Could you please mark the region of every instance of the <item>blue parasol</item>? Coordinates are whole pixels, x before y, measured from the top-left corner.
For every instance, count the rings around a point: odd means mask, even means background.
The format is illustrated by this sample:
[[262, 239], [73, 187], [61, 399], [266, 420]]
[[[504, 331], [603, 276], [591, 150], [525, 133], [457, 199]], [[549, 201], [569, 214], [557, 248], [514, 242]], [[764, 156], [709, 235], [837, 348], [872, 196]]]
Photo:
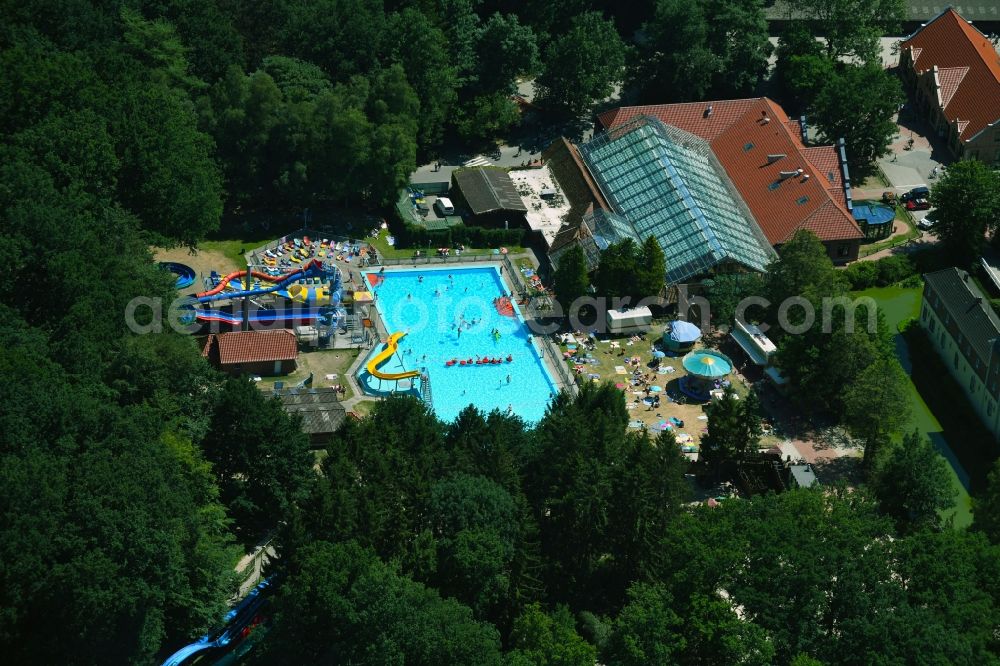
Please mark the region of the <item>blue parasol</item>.
[[682, 362], [685, 369], [693, 375], [704, 378], [716, 378], [728, 375], [732, 370], [732, 363], [724, 354], [707, 350], [699, 350], [688, 354], [684, 357]]

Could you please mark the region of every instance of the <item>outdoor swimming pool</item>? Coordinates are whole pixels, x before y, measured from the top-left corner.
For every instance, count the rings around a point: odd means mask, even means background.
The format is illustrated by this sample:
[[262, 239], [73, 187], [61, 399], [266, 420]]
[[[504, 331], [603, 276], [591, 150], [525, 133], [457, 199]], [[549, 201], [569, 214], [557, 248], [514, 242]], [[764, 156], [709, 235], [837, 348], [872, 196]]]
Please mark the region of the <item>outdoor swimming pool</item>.
[[[378, 369], [384, 372], [425, 369], [430, 377], [432, 405], [440, 419], [451, 422], [466, 405], [473, 404], [483, 412], [511, 410], [526, 421], [534, 423], [540, 420], [550, 399], [558, 390], [542, 360], [515, 305], [513, 316], [501, 315], [493, 301], [506, 293], [497, 265], [469, 268], [443, 267], [365, 273], [365, 282], [376, 296], [375, 304], [389, 333], [407, 332], [399, 341], [397, 353]], [[376, 391], [391, 392], [396, 382], [370, 377], [363, 367], [358, 380]], [[484, 357], [502, 360], [497, 364], [477, 364], [476, 360]], [[384, 344], [377, 344], [367, 359], [373, 358], [383, 350]], [[419, 393], [421, 380], [415, 379], [411, 391]], [[458, 361], [472, 359], [472, 364], [463, 366]]]

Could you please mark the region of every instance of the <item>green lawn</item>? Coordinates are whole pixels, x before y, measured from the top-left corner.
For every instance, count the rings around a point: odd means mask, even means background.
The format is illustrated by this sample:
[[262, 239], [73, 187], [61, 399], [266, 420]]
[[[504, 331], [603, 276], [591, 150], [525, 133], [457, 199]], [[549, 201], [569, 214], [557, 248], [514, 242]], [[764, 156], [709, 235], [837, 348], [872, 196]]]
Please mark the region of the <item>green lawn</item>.
[[200, 242], [198, 248], [208, 251], [217, 251], [233, 261], [237, 266], [241, 266], [245, 268], [245, 260], [244, 253], [266, 243], [275, 238], [265, 238], [254, 241], [248, 240], [208, 240]]
[[[368, 239], [370, 243], [376, 247], [380, 256], [391, 259], [404, 259], [413, 258], [415, 248], [398, 249], [388, 244], [388, 236], [391, 234], [386, 230], [382, 230], [377, 238], [373, 239]], [[467, 247], [462, 255], [475, 256], [489, 255], [494, 253], [492, 248], [475, 248]], [[521, 246], [508, 246], [509, 253], [516, 254], [523, 252], [524, 248]]]
[[[911, 414], [909, 429], [917, 429], [929, 439], [939, 451], [946, 449], [950, 452], [955, 451], [945, 438], [944, 429], [921, 395], [910, 377], [910, 359], [908, 346], [902, 335], [897, 333], [895, 339], [897, 356], [907, 372], [908, 381], [907, 389]], [[897, 332], [899, 323], [919, 316], [921, 288], [886, 287], [871, 289], [854, 293], [855, 296], [868, 296], [876, 301], [890, 329]], [[953, 466], [949, 463], [953, 486], [956, 492], [956, 507], [944, 514], [945, 518], [953, 518], [955, 527], [963, 528], [971, 524], [972, 517], [969, 493], [961, 482]], [[957, 399], [965, 399], [960, 394]]]

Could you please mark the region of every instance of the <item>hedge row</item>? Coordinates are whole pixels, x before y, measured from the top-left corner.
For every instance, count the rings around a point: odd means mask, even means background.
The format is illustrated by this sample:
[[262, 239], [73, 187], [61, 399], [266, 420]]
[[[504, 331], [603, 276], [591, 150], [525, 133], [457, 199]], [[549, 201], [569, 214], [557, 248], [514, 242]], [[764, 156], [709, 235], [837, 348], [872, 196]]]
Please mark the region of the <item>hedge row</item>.
[[874, 287], [885, 287], [902, 281], [917, 275], [917, 268], [908, 257], [901, 255], [894, 255], [874, 261], [858, 261], [845, 268], [844, 273], [850, 282], [852, 291], [862, 290]]
[[402, 230], [396, 234], [396, 247], [422, 249], [444, 247], [451, 247], [457, 243], [478, 248], [496, 248], [504, 246], [521, 246], [524, 234], [524, 229], [493, 229], [481, 227], [461, 225], [437, 230], [429, 230], [419, 225], [404, 223]]

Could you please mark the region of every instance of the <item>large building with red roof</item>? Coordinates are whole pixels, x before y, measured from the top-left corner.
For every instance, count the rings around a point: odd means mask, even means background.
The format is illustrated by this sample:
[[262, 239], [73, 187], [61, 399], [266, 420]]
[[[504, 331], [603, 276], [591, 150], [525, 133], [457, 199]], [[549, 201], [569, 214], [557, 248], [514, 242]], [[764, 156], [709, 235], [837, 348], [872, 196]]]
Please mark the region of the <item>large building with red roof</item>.
[[919, 111], [927, 118], [938, 135], [945, 138], [952, 153], [959, 158], [975, 158], [991, 164], [1000, 164], [1000, 55], [986, 36], [968, 22], [953, 8], [948, 8], [904, 41], [900, 51], [900, 69], [902, 76], [912, 91]]
[[[778, 104], [765, 97], [746, 99], [616, 108], [598, 116], [598, 134], [578, 149], [588, 177], [601, 191], [600, 201], [575, 234], [593, 262], [595, 253], [604, 244], [626, 237], [641, 239], [653, 234], [660, 242], [667, 258], [667, 279], [676, 282], [734, 267], [760, 271], [774, 255], [774, 250], [803, 228], [820, 237], [834, 263], [842, 264], [856, 259], [864, 236], [852, 214], [849, 176], [842, 146], [809, 146], [803, 143], [800, 122], [790, 120]], [[568, 239], [572, 234], [560, 232], [560, 239]]]

